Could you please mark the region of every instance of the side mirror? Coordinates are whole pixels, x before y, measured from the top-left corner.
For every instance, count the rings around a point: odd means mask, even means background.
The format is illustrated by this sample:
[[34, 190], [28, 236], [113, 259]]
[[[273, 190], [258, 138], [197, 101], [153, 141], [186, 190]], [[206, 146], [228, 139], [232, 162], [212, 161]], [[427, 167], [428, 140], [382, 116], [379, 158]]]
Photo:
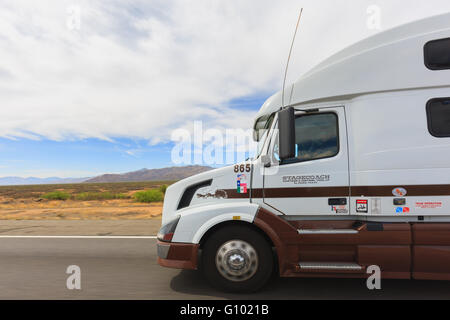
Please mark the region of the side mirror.
[[290, 159], [295, 157], [295, 123], [294, 108], [290, 107], [278, 112], [278, 118], [279, 140], [279, 154], [280, 160]]

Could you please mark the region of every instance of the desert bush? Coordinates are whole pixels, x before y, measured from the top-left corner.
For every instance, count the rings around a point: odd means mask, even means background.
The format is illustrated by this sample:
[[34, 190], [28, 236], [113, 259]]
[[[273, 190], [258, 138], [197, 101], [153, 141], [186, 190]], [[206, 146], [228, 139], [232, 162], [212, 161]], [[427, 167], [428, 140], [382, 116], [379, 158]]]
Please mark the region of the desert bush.
[[125, 199], [129, 198], [129, 196], [125, 194], [121, 193], [103, 192], [84, 192], [77, 194], [74, 196], [75, 200], [83, 201], [98, 200], [104, 200], [121, 199]]
[[166, 191], [168, 186], [165, 184], [164, 184], [160, 186], [159, 189], [164, 195]]
[[49, 192], [42, 195], [42, 198], [50, 200], [66, 200], [70, 198], [70, 194], [65, 192], [59, 191], [52, 191], [54, 192]]
[[151, 190], [140, 191], [136, 192], [133, 196], [136, 201], [149, 203], [150, 202], [158, 202], [163, 201], [164, 195], [160, 190], [154, 189], [149, 189]]

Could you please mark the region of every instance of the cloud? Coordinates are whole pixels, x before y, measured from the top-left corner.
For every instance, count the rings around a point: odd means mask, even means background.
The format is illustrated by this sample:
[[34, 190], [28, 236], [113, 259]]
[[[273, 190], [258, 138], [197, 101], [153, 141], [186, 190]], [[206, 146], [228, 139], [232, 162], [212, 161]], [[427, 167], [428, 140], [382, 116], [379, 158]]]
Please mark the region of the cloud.
[[[118, 137], [147, 139], [153, 144], [164, 142], [170, 138], [171, 131], [177, 128], [191, 128], [194, 120], [203, 120], [207, 127], [221, 129], [250, 127], [255, 112], [248, 109], [239, 110], [231, 101], [248, 96], [267, 96], [280, 89], [286, 59], [299, 8], [305, 6], [304, 17], [295, 47], [288, 80], [292, 81], [328, 55], [353, 42], [377, 32], [366, 28], [367, 8], [371, 4], [380, 5], [383, 29], [392, 26], [450, 9], [448, 1], [436, 1], [433, 6], [422, 1], [409, 1], [407, 7], [404, 1], [348, 1], [337, 5], [335, 1], [261, 1], [170, 0], [134, 1], [30, 1], [18, 0], [0, 5], [0, 137], [63, 140], [98, 138], [112, 141]], [[79, 29], [74, 20], [74, 7], [80, 9]]]

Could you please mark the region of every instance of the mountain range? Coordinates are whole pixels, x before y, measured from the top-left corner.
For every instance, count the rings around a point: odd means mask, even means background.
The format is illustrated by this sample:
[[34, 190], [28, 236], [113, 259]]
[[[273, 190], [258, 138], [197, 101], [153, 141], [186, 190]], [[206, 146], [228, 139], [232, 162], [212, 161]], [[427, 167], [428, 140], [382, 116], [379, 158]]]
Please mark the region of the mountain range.
[[207, 166], [201, 166], [197, 165], [195, 166], [171, 167], [156, 169], [143, 169], [136, 171], [120, 174], [106, 174], [92, 178], [88, 179], [84, 182], [90, 183], [107, 182], [117, 182], [140, 181], [159, 181], [180, 180], [193, 175], [213, 169]]
[[180, 180], [193, 175], [213, 169], [212, 167], [206, 166], [192, 165], [194, 166], [171, 167], [156, 169], [148, 169], [144, 168], [136, 171], [118, 174], [105, 174], [94, 177], [76, 178], [67, 178], [51, 177], [45, 178], [29, 177], [25, 178], [21, 177], [0, 177], [0, 185], [22, 185], [45, 184], [89, 183], [116, 182], [150, 181], [161, 181]]

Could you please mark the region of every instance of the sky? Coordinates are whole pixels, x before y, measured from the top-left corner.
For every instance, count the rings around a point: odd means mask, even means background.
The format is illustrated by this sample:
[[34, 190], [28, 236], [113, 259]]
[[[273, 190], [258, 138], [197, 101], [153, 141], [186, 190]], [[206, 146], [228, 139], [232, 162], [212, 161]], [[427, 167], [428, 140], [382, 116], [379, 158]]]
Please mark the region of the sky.
[[196, 122], [201, 121], [204, 130], [249, 129], [252, 125], [254, 116], [264, 101], [281, 88], [288, 53], [300, 9], [304, 8], [302, 20], [293, 50], [287, 81], [292, 82], [328, 56], [359, 40], [407, 22], [450, 11], [450, 2], [446, 0], [390, 0], [380, 1], [286, 0], [280, 1], [258, 0], [134, 0], [101, 1], [95, 0], [46, 0], [34, 1], [13, 0], [0, 2], [0, 176], [71, 177], [85, 177], [105, 173], [134, 171], [143, 168], [157, 168], [175, 165], [172, 155], [174, 130], [181, 129], [192, 133]]

